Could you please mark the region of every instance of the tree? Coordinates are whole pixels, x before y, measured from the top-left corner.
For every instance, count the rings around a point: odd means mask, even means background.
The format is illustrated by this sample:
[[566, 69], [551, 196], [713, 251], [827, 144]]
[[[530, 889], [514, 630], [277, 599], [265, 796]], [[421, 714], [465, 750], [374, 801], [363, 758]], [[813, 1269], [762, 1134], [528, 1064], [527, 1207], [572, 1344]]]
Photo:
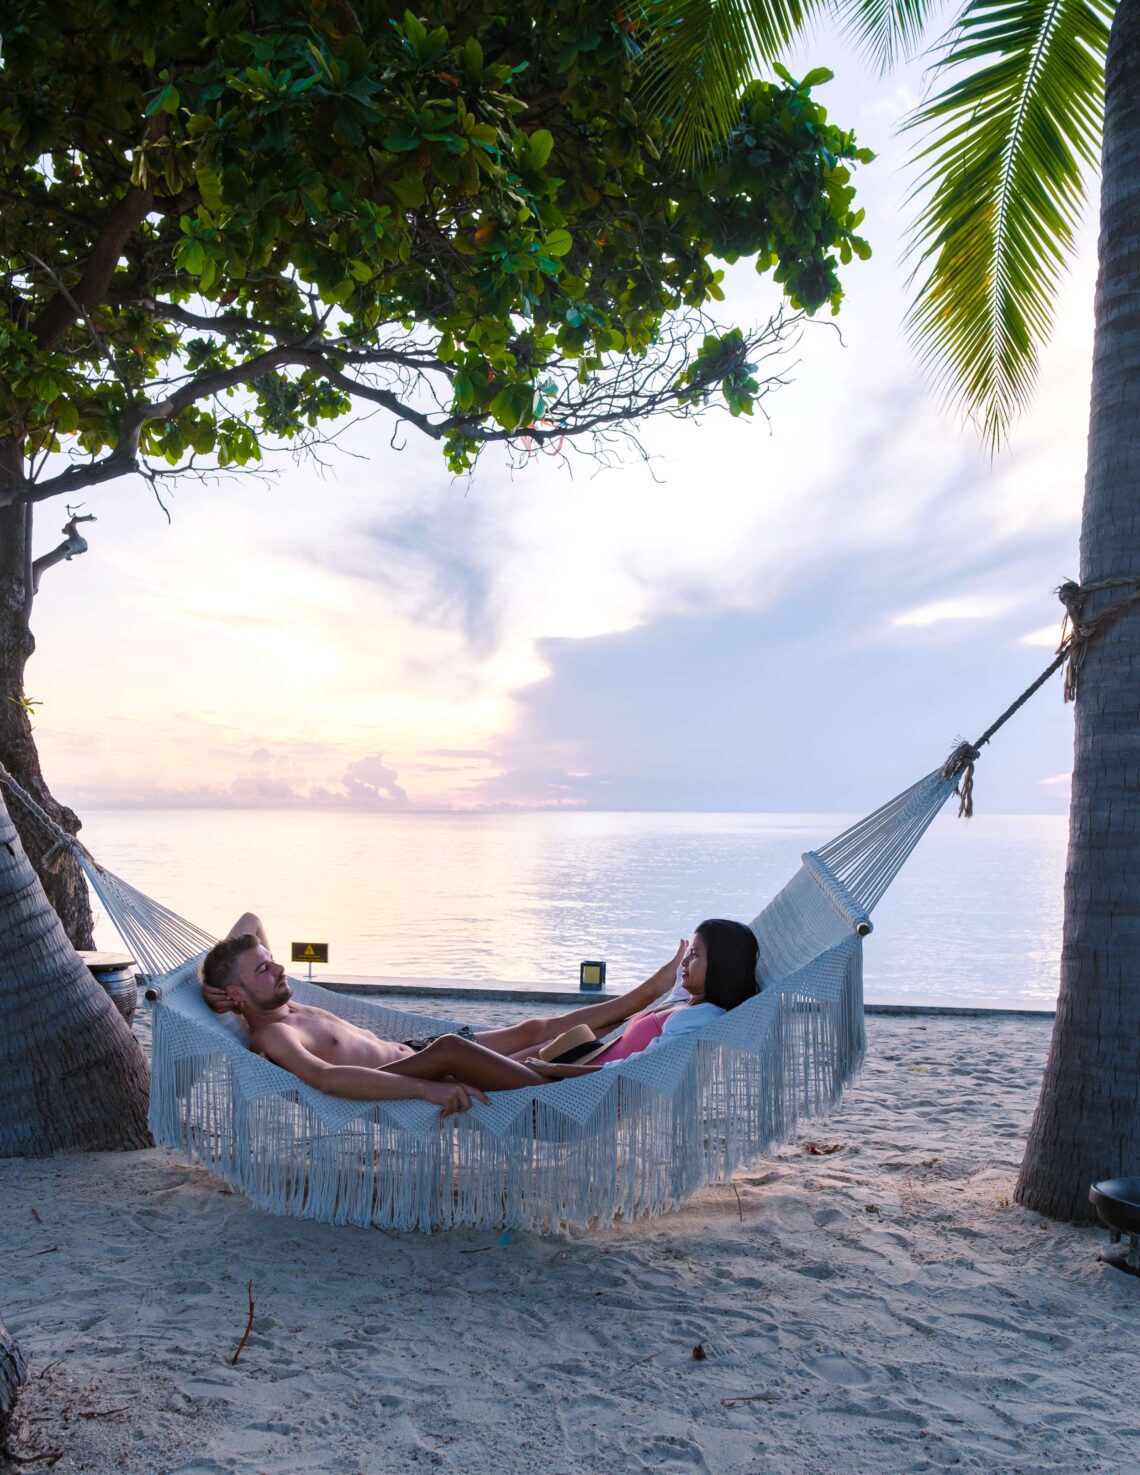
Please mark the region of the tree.
[[[621, 9], [592, 0], [438, 2], [430, 25], [376, 0], [241, 0], [211, 7], [184, 0], [22, 0], [4, 10], [0, 106], [0, 760], [55, 822], [74, 835], [78, 819], [51, 799], [39, 770], [24, 679], [38, 576], [81, 549], [82, 496], [127, 474], [148, 477], [160, 501], [166, 478], [254, 466], [272, 443], [310, 445], [355, 406], [376, 407], [438, 442], [454, 472], [468, 472], [487, 443], [526, 448], [581, 439], [601, 457], [651, 415], [692, 415], [711, 403], [747, 415], [771, 385], [759, 368], [790, 329], [783, 316], [757, 332], [717, 328], [709, 316], [726, 262], [749, 257], [780, 282], [793, 312], [840, 305], [839, 264], [868, 251], [858, 234], [849, 164], [870, 157], [828, 120], [805, 81], [743, 88], [724, 145], [693, 168], [671, 159], [657, 115], [631, 101], [630, 75], [643, 38]], [[23, 823], [24, 842], [75, 942], [91, 940], [84, 887], [66, 852], [58, 872], [45, 863], [57, 837]], [[33, 559], [33, 509], [52, 498], [68, 506], [65, 543]]]
[[[1044, 1213], [1072, 1219], [1092, 1219], [1087, 1190], [1094, 1180], [1136, 1173], [1140, 1164], [1140, 821], [1137, 808], [1140, 719], [1140, 630], [1135, 607], [1088, 643], [1083, 653], [1075, 711], [1075, 750], [1060, 992], [1052, 1046], [1017, 1188], [1019, 1201]], [[1081, 538], [1081, 583], [1088, 587], [1110, 576], [1140, 586], [1140, 237], [1140, 2], [1118, 0], [1108, 52], [1096, 318], [1088, 461]], [[1128, 586], [1103, 588], [1089, 595], [1084, 612], [1091, 618], [1118, 601]]]
[[4, 940], [4, 1027], [0, 1049], [0, 1156], [44, 1156], [60, 1150], [92, 1150], [147, 1146], [147, 1067], [129, 1028], [75, 953], [26, 856], [6, 808], [0, 798], [0, 935]]
[[[923, 152], [927, 199], [914, 236], [920, 279], [908, 320], [921, 350], [938, 369], [944, 389], [976, 418], [996, 449], [1031, 392], [1039, 354], [1052, 326], [1051, 300], [1103, 135], [1099, 261], [1088, 464], [1081, 536], [1082, 621], [1092, 621], [1140, 589], [1140, 16], [1140, 0], [969, 0], [935, 57], [950, 83], [909, 122], [940, 131]], [[1056, 1218], [1091, 1221], [1088, 1189], [1093, 1180], [1140, 1171], [1140, 823], [1137, 808], [1140, 713], [1140, 605], [1132, 604], [1081, 648], [1060, 991], [1050, 1056], [1016, 1191], [1019, 1202]], [[798, 0], [664, 0], [663, 46], [647, 91], [677, 120], [694, 157], [723, 108], [729, 87], [759, 55], [775, 56], [809, 12]], [[929, 8], [907, 0], [885, 8], [875, 0], [822, 0], [809, 8], [839, 15], [866, 37], [886, 62], [920, 36]], [[719, 60], [705, 65], [706, 99], [686, 82], [679, 60], [719, 49]]]

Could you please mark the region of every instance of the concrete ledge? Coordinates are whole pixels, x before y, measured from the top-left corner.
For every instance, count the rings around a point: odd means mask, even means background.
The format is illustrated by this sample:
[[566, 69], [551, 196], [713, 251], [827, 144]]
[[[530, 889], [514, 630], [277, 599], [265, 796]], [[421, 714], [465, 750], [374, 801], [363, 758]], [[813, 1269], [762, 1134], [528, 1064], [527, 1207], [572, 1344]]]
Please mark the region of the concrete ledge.
[[357, 976], [313, 976], [313, 982], [334, 992], [368, 996], [376, 995], [451, 998], [491, 1002], [554, 1003], [569, 1005], [582, 1005], [619, 997], [622, 991], [608, 990], [589, 991], [563, 989], [517, 982], [490, 985], [453, 980], [400, 978], [376, 978]]
[[997, 1007], [974, 1007], [945, 1005], [919, 1006], [896, 1004], [866, 1004], [863, 1009], [866, 1015], [919, 1017], [1008, 1018], [1051, 1020], [1055, 1018], [1055, 1010], [1038, 1010]]
[[[498, 984], [469, 983], [456, 979], [389, 978], [345, 975], [314, 976], [312, 981], [334, 992], [367, 996], [407, 996], [509, 1003], [557, 1004], [565, 1006], [584, 1005], [621, 996], [619, 990], [585, 991], [527, 984], [521, 981]], [[1042, 1010], [944, 1005], [923, 1006], [888, 1003], [868, 1003], [864, 1009], [869, 1016], [1053, 1019], [1054, 1010]]]

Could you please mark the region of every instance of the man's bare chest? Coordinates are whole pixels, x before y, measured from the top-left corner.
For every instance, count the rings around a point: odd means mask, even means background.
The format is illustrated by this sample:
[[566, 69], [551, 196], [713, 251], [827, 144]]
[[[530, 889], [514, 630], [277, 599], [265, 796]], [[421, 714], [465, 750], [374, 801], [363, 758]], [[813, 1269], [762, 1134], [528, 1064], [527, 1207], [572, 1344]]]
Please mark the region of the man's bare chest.
[[289, 1022], [297, 1032], [306, 1048], [319, 1058], [332, 1064], [349, 1065], [382, 1066], [408, 1053], [403, 1047], [379, 1039], [370, 1033], [322, 1011], [294, 1015]]

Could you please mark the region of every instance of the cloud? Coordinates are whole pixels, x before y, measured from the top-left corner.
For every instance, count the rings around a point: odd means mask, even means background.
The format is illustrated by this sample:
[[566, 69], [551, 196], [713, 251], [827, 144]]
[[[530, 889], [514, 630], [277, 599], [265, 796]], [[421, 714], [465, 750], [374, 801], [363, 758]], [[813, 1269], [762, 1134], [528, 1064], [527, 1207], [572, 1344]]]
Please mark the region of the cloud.
[[1060, 641], [1060, 622], [1041, 627], [1020, 637], [1020, 644], [1036, 648], [1046, 648], [1056, 651]]
[[249, 754], [251, 770], [222, 783], [184, 785], [145, 781], [125, 789], [104, 784], [89, 784], [70, 787], [68, 793], [71, 800], [89, 808], [262, 809], [324, 809], [365, 810], [405, 808], [409, 797], [399, 782], [398, 773], [378, 754], [349, 762], [337, 786], [303, 785], [267, 771], [277, 759], [267, 748]]
[[1006, 613], [1021, 601], [1015, 596], [988, 594], [968, 594], [947, 597], [893, 616], [892, 623], [899, 628], [923, 627], [949, 621], [979, 620], [990, 621]]
[[[496, 771], [474, 786], [471, 798], [493, 806], [568, 806], [609, 809], [863, 812], [940, 764], [960, 736], [976, 737], [1036, 674], [1034, 659], [998, 630], [993, 642], [1010, 654], [990, 662], [967, 624], [933, 656], [923, 639], [902, 645], [866, 633], [887, 628], [872, 616], [874, 593], [850, 570], [846, 577], [806, 588], [771, 612], [738, 611], [654, 623], [636, 630], [584, 641], [548, 641], [541, 646], [551, 677], [518, 696], [515, 729], [495, 748]], [[996, 737], [978, 765], [979, 804], [991, 813], [1040, 809], [1047, 795], [1030, 775], [1059, 770], [1071, 748], [1071, 712], [1047, 692]]]
[[381, 756], [377, 755], [358, 760], [350, 764], [341, 779], [351, 807], [402, 807], [408, 804], [408, 794], [399, 784], [396, 772], [382, 761]]

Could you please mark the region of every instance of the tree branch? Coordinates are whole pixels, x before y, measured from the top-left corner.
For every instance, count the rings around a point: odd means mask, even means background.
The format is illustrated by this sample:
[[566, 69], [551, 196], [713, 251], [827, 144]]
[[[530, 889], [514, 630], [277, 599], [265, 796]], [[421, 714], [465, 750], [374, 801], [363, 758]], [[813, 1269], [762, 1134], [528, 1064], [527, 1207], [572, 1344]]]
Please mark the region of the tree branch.
[[32, 330], [42, 351], [49, 351], [56, 348], [80, 312], [88, 312], [102, 302], [126, 242], [148, 214], [153, 204], [153, 192], [131, 187], [107, 215], [92, 247], [78, 284], [72, 292], [58, 291], [47, 303], [35, 321]]
[[38, 265], [56, 286], [58, 292], [72, 309], [76, 318], [82, 317], [94, 346], [105, 358], [110, 359], [111, 355], [95, 327], [87, 307], [75, 298], [61, 278], [50, 265], [35, 253], [30, 253], [30, 259]]
[[115, 450], [102, 460], [82, 466], [73, 466], [46, 481], [35, 483], [23, 480], [0, 487], [0, 507], [17, 502], [33, 504], [139, 471], [138, 450], [142, 427], [150, 421], [174, 419], [191, 404], [228, 389], [247, 385], [262, 375], [292, 364], [305, 365], [315, 361], [320, 364], [319, 356], [295, 348], [278, 348], [266, 352], [230, 369], [211, 372], [192, 379], [162, 401], [134, 406], [124, 418]]
[[91, 218], [66, 207], [54, 200], [46, 190], [39, 190], [30, 185], [22, 186], [20, 191], [0, 189], [0, 203], [17, 208], [25, 208], [30, 205], [37, 209], [76, 223], [93, 233], [97, 228]]
[[62, 530], [66, 536], [63, 542], [50, 552], [34, 560], [31, 566], [31, 590], [33, 596], [38, 593], [42, 573], [48, 568], [87, 551], [89, 545], [78, 531], [77, 523], [97, 520], [94, 514], [79, 515], [73, 514]]
[[[540, 422], [508, 428], [486, 424], [484, 413], [443, 414], [435, 419], [408, 403], [394, 390], [353, 377], [328, 360], [341, 357], [337, 349], [317, 349], [304, 342], [279, 345], [229, 368], [195, 375], [162, 400], [135, 405], [122, 417], [117, 448], [102, 460], [72, 467], [40, 483], [26, 477], [0, 485], [0, 507], [15, 502], [33, 504], [129, 474], [143, 472], [138, 456], [142, 429], [151, 420], [174, 420], [193, 403], [235, 388], [249, 388], [258, 378], [288, 367], [315, 369], [331, 387], [384, 408], [398, 421], [410, 424], [436, 443], [458, 430], [483, 444], [504, 442], [525, 447], [583, 436], [601, 436], [655, 414], [681, 415], [692, 412], [700, 384], [680, 384], [677, 377], [686, 362], [687, 343], [695, 325], [709, 327], [698, 313], [692, 318], [674, 323], [652, 353], [618, 360], [607, 373], [580, 385], [572, 363], [541, 365], [542, 374], [563, 377], [562, 389], [547, 398]], [[788, 319], [782, 312], [740, 344], [740, 359], [754, 370], [762, 360], [782, 351], [785, 332], [798, 327], [798, 315]], [[433, 359], [420, 364], [388, 349], [371, 352], [364, 361], [407, 370], [409, 393], [428, 367], [448, 375], [448, 367]], [[784, 381], [771, 374], [756, 399]]]
[[[355, 379], [335, 369], [318, 355], [310, 356], [321, 369], [330, 384], [355, 397], [363, 398], [386, 409], [398, 419], [411, 423], [426, 436], [437, 441], [442, 440], [451, 431], [472, 423], [468, 416], [451, 416], [435, 424], [425, 415], [405, 404], [392, 392]], [[440, 367], [437, 360], [432, 367]]]
[[280, 343], [286, 336], [283, 330], [261, 321], [249, 318], [237, 313], [212, 316], [194, 313], [176, 304], [145, 296], [127, 298], [127, 305], [141, 308], [158, 318], [162, 318], [199, 331], [214, 333], [227, 338], [242, 336], [247, 333], [259, 334]]

